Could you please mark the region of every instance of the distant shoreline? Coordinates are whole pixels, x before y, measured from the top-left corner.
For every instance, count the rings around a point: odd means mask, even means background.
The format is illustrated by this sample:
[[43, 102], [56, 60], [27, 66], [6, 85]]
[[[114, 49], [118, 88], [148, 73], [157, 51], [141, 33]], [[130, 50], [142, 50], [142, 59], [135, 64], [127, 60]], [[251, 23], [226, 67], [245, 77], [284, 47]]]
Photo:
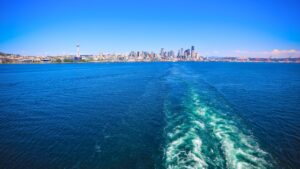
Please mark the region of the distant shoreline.
[[230, 61], [232, 62], [228, 61], [106, 61], [102, 62], [100, 61], [96, 62], [95, 61], [91, 62], [43, 62], [45, 63], [41, 62], [21, 63], [0, 63], [0, 65], [24, 65], [28, 64], [32, 65], [39, 64], [76, 64], [98, 64], [117, 63], [270, 63], [287, 64], [300, 64], [300, 62], [285, 62], [267, 61], [248, 61], [242, 62], [234, 61], [236, 62]]

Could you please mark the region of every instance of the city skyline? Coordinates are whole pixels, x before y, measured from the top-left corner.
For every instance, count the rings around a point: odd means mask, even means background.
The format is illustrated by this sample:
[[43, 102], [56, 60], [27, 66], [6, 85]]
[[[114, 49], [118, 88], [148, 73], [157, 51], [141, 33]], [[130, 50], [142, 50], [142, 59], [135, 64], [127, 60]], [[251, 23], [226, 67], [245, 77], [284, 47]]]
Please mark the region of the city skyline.
[[169, 50], [176, 50], [182, 48], [188, 48], [191, 44], [197, 46], [197, 50], [201, 56], [233, 56], [264, 57], [300, 57], [300, 23], [296, 21], [300, 16], [298, 8], [299, 2], [291, 0], [285, 1], [266, 1], [258, 3], [247, 1], [228, 1], [220, 3], [216, 1], [200, 2], [194, 0], [184, 1], [154, 1], [148, 2], [131, 0], [127, 1], [78, 1], [74, 2], [67, 0], [59, 2], [48, 1], [36, 2], [32, 0], [22, 1], [15, 0], [9, 1], [5, 0], [0, 2], [3, 9], [0, 12], [1, 16], [0, 31], [0, 52], [27, 55], [51, 55], [76, 54], [75, 44], [81, 44], [81, 53], [87, 54], [110, 53], [128, 53], [132, 51], [150, 51], [159, 52], [162, 47]]
[[[94, 54], [80, 54], [80, 44], [76, 44], [76, 54], [50, 55], [31, 56], [29, 55], [9, 54], [0, 52], [0, 64], [19, 63], [71, 63], [94, 62], [270, 62], [293, 63], [300, 63], [300, 57], [290, 55], [287, 57], [278, 56], [280, 57], [273, 56], [265, 57], [246, 57], [248, 56], [234, 57], [230, 56], [224, 57], [215, 56], [207, 57], [199, 55], [197, 51], [193, 45], [189, 48], [186, 49], [182, 48], [178, 49], [177, 53], [173, 50], [168, 50], [162, 47], [159, 52], [147, 51], [132, 51], [128, 53], [101, 53], [93, 55]], [[275, 51], [279, 55], [281, 51]]]
[[[160, 55], [162, 51], [161, 50], [165, 50], [167, 51], [163, 51], [167, 53], [170, 52], [174, 52], [174, 55], [179, 56], [179, 55], [183, 55], [185, 54], [182, 54], [187, 52], [191, 54], [192, 49], [186, 48], [182, 48], [182, 47], [177, 50], [179, 52], [176, 52], [176, 49], [171, 49], [161, 48], [157, 50], [133, 50], [129, 51], [127, 50], [117, 51], [119, 52], [113, 51], [103, 51], [99, 50], [99, 52], [89, 52], [81, 53], [79, 52], [79, 48], [80, 44], [76, 44], [76, 51], [73, 45], [73, 51], [68, 52], [64, 51], [64, 52], [53, 53], [49, 52], [39, 53], [31, 54], [33, 53], [27, 53], [24, 51], [17, 53], [8, 52], [0, 51], [0, 53], [12, 55], [33, 56], [59, 56], [70, 55], [79, 57], [79, 55], [103, 55], [101, 54], [110, 55], [130, 55], [130, 53], [135, 52], [141, 52], [154, 53]], [[198, 55], [204, 57], [239, 57], [260, 58], [299, 58], [300, 56], [300, 50], [293, 49], [283, 50], [278, 49], [274, 49], [270, 51], [257, 51], [239, 50], [235, 50], [230, 54], [220, 51], [203, 52], [194, 50], [194, 51]], [[193, 47], [195, 46], [191, 46], [191, 48]]]

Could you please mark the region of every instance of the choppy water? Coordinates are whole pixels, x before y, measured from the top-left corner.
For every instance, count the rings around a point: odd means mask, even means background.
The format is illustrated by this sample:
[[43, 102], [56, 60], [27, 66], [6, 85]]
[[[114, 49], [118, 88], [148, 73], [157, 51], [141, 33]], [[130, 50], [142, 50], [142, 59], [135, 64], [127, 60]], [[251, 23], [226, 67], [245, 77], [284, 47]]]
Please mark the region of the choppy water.
[[28, 65], [0, 65], [0, 168], [68, 168], [139, 169], [158, 168], [174, 169], [189, 168], [193, 169], [202, 168], [296, 168], [300, 165], [298, 159], [300, 151], [300, 95], [300, 66], [296, 64], [212, 63], [114, 63], [110, 64], [70, 64]]

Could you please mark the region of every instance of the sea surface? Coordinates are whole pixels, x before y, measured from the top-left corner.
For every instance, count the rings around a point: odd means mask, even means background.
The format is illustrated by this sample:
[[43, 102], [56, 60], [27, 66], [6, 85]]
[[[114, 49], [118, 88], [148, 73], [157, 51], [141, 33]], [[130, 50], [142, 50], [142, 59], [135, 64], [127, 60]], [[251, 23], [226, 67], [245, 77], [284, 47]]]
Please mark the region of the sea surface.
[[38, 64], [0, 65], [0, 169], [178, 169], [257, 168], [261, 169], [286, 168], [300, 168], [300, 64], [249, 63], [94, 63], [87, 64]]

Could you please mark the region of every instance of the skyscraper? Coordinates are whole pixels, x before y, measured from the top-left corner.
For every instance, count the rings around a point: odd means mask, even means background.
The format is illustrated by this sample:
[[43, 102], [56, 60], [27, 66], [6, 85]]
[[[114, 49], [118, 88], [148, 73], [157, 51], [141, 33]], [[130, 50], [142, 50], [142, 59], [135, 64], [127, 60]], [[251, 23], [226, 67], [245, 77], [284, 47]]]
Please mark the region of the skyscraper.
[[191, 53], [190, 49], [188, 49], [184, 51], [184, 59], [189, 59], [191, 54]]
[[182, 57], [184, 54], [184, 49], [182, 47], [180, 50], [180, 56]]
[[193, 46], [191, 46], [191, 58], [194, 58], [195, 56], [195, 47]]
[[164, 48], [161, 48], [160, 56], [163, 57], [164, 57]]

